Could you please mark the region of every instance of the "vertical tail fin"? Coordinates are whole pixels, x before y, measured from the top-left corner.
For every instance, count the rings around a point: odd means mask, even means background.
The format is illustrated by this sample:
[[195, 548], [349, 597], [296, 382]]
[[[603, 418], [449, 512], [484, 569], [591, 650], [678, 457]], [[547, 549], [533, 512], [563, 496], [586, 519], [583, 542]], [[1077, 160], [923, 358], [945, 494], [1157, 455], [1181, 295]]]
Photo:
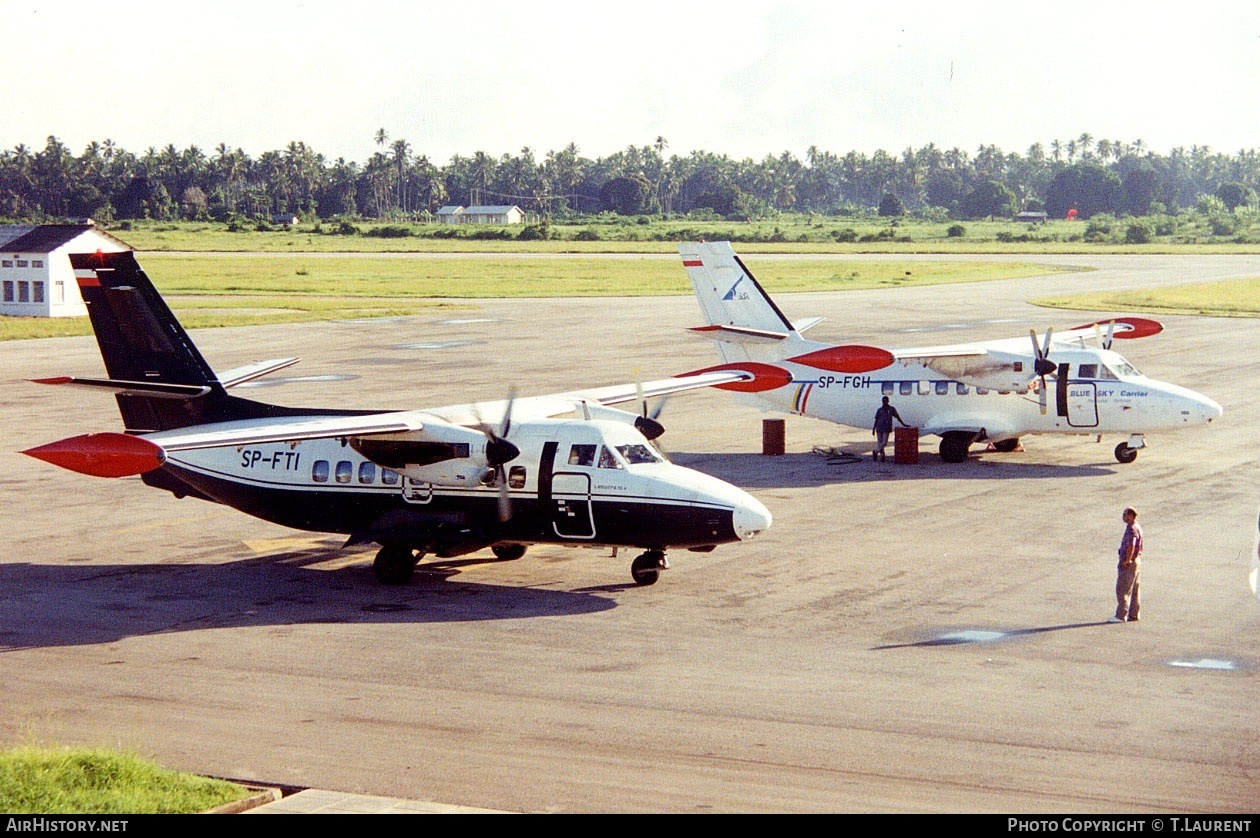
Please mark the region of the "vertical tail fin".
[[708, 326], [695, 330], [717, 341], [720, 356], [727, 362], [780, 360], [796, 350], [803, 340], [797, 330], [781, 311], [735, 253], [728, 241], [707, 243], [683, 243], [678, 246], [685, 267]]
[[229, 396], [213, 371], [139, 265], [132, 252], [98, 253], [69, 255], [110, 380], [121, 382], [135, 382], [151, 385], [177, 385], [202, 388], [202, 394], [191, 398], [170, 395], [176, 388], [153, 387], [154, 394], [118, 393], [116, 397], [126, 430], [137, 433], [168, 430], [196, 424], [265, 415], [278, 408]]

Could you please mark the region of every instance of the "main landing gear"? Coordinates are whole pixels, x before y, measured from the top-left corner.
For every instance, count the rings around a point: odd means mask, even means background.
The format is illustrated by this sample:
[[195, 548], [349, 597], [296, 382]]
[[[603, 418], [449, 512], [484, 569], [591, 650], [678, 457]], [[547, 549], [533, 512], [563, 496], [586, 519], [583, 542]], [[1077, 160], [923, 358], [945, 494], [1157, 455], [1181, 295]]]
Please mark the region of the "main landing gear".
[[394, 586], [408, 584], [421, 557], [416, 551], [406, 547], [388, 545], [381, 548], [375, 558], [373, 564], [373, 571], [376, 578], [381, 584]]
[[969, 448], [976, 436], [974, 432], [964, 431], [951, 431], [943, 434], [940, 445], [940, 457], [947, 463], [961, 463], [967, 459]]
[[642, 586], [652, 585], [658, 581], [660, 571], [670, 568], [668, 562], [663, 551], [657, 550], [649, 550], [638, 556], [632, 563], [631, 570], [632, 576], [636, 584]]
[[518, 544], [495, 544], [491, 549], [496, 558], [501, 561], [510, 561], [519, 559], [525, 555], [526, 551], [526, 545]]

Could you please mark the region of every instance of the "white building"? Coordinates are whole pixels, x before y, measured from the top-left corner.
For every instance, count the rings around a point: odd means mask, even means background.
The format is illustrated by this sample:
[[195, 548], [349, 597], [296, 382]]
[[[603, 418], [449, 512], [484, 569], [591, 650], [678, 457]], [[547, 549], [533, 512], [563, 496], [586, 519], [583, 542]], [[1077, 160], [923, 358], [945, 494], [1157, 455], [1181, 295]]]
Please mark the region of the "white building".
[[438, 210], [437, 216], [442, 223], [471, 223], [507, 225], [524, 223], [525, 213], [516, 205], [477, 205], [467, 207], [457, 206], [445, 206]]
[[79, 293], [69, 258], [70, 253], [116, 252], [133, 250], [127, 243], [89, 224], [18, 225], [0, 225], [0, 315], [57, 317], [87, 315], [87, 310]]

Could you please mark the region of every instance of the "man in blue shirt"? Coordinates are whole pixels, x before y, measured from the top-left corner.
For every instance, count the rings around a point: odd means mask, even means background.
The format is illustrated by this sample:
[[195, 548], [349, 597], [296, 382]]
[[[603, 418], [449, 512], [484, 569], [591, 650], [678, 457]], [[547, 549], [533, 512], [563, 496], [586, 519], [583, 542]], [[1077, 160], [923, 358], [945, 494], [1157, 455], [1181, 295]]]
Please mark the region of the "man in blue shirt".
[[876, 412], [872, 433], [877, 437], [873, 454], [873, 461], [886, 461], [886, 455], [884, 451], [889, 435], [893, 428], [894, 419], [904, 427], [910, 427], [900, 417], [895, 407], [891, 406], [888, 397], [884, 396], [882, 400], [882, 405]]

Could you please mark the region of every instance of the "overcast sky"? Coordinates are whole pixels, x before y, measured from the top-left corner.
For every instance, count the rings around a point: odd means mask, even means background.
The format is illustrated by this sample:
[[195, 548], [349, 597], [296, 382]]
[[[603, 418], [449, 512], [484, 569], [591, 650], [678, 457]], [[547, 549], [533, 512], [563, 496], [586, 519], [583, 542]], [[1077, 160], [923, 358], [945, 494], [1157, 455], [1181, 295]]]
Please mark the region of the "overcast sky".
[[54, 134], [77, 154], [88, 141], [109, 139], [138, 154], [149, 146], [241, 147], [252, 157], [299, 139], [327, 157], [363, 162], [374, 152], [378, 128], [442, 165], [454, 154], [516, 154], [529, 145], [538, 157], [573, 143], [591, 159], [664, 137], [672, 154], [701, 150], [757, 159], [787, 151], [803, 159], [810, 146], [838, 153], [900, 150], [931, 144], [974, 151], [981, 143], [1024, 154], [1030, 145], [1081, 136], [1143, 143], [1156, 153], [1199, 144], [1224, 153], [1260, 147], [1260, 3], [1207, 0], [1192, 2], [974, 2], [970, 0], [827, 2], [604, 2], [313, 0], [218, 0], [208, 3], [0, 0], [7, 31], [0, 53], [0, 149], [23, 143], [37, 150]]

